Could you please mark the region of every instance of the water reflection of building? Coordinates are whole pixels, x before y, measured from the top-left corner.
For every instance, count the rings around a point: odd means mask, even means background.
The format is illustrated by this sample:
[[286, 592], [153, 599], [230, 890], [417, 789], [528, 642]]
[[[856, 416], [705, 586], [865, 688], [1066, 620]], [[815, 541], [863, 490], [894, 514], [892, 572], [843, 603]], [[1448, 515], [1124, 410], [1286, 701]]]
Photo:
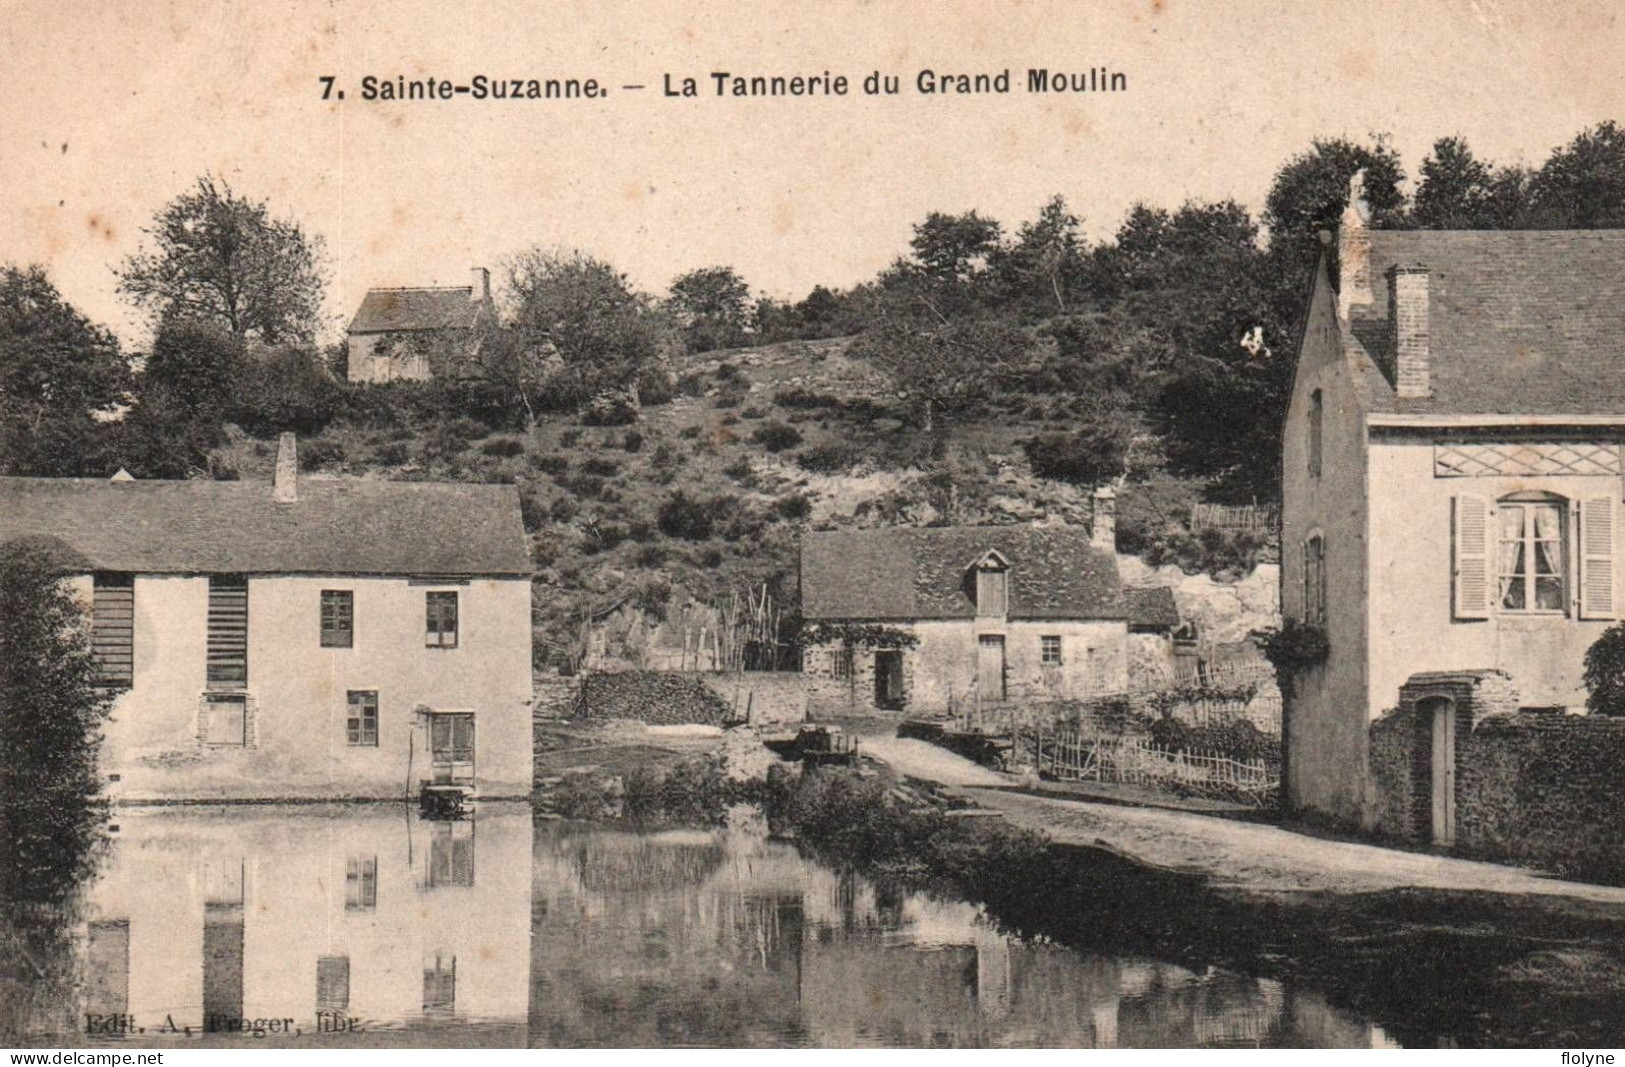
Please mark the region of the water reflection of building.
[[90, 917], [85, 933], [84, 1012], [99, 1015], [128, 1013], [150, 1038], [168, 1023], [198, 1031], [230, 1031], [242, 1020], [288, 1020], [307, 1037], [316, 1035], [319, 1019], [356, 1019], [368, 1030], [425, 1020], [523, 1020], [528, 976], [530, 810], [523, 806], [487, 806], [473, 820], [454, 823], [425, 822], [404, 806], [356, 808], [138, 809], [120, 811], [118, 843], [104, 873], [90, 890]]
[[1295, 1004], [1280, 984], [1221, 971], [1198, 973], [1172, 964], [1099, 955], [1003, 936], [973, 905], [884, 890], [857, 876], [840, 875], [801, 857], [792, 846], [742, 834], [688, 832], [641, 834], [554, 824], [537, 830], [534, 856], [531, 1039], [535, 1045], [814, 1045], [1152, 1047], [1297, 1043], [1295, 1019], [1313, 1019], [1317, 1038], [1368, 1045], [1374, 1031], [1319, 1002]]

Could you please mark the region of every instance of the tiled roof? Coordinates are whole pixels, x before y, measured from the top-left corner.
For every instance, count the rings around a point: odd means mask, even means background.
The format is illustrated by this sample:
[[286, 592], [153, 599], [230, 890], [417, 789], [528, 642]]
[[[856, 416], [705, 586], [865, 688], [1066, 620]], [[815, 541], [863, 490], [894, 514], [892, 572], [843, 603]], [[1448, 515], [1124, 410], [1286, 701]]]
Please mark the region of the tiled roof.
[[462, 327], [472, 324], [481, 306], [474, 300], [472, 287], [448, 288], [419, 288], [373, 289], [368, 291], [348, 329], [349, 333], [401, 332]]
[[969, 618], [975, 616], [973, 564], [989, 551], [997, 551], [1009, 564], [1009, 618], [1124, 619], [1125, 613], [1115, 555], [1092, 547], [1086, 527], [991, 527], [898, 528], [806, 533], [801, 545], [802, 608], [805, 618], [885, 620]]
[[1131, 628], [1153, 630], [1171, 629], [1179, 625], [1180, 616], [1173, 590], [1164, 586], [1126, 587], [1123, 591], [1126, 612]]
[[94, 569], [140, 573], [265, 573], [427, 575], [527, 575], [531, 572], [516, 488], [508, 485], [300, 479], [296, 503], [277, 504], [269, 483], [241, 481], [128, 481], [0, 477], [0, 544], [24, 536], [57, 537], [86, 558]]
[[[1625, 231], [1376, 231], [1371, 232], [1372, 303], [1352, 308], [1352, 332], [1379, 367], [1361, 367], [1371, 411], [1431, 415], [1625, 415]], [[1392, 348], [1388, 333], [1387, 269], [1395, 265], [1422, 265], [1429, 269], [1430, 398], [1398, 398], [1392, 385]]]

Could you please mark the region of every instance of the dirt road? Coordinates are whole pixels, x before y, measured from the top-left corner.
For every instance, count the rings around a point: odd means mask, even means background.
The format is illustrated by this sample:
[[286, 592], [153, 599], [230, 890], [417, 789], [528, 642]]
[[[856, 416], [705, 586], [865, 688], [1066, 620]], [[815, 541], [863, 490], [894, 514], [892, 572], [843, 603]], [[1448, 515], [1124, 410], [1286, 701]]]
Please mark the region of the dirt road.
[[1107, 848], [1143, 864], [1202, 876], [1212, 887], [1262, 893], [1297, 892], [1365, 893], [1406, 888], [1562, 897], [1577, 902], [1625, 907], [1625, 889], [1565, 881], [1518, 868], [1310, 835], [1267, 824], [1231, 820], [1194, 813], [1068, 800], [1015, 792], [1016, 778], [990, 770], [927, 742], [866, 736], [863, 751], [890, 764], [898, 773], [951, 787], [984, 808], [1001, 811], [1012, 824], [1040, 831], [1059, 843]]

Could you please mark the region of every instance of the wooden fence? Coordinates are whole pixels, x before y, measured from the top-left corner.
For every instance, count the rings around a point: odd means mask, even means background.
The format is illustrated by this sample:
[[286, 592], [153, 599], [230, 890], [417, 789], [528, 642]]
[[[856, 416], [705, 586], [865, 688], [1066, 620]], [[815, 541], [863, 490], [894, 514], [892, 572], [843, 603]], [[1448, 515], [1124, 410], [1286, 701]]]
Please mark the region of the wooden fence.
[[1112, 782], [1173, 790], [1264, 807], [1273, 804], [1279, 789], [1279, 776], [1262, 760], [1237, 760], [1212, 752], [1173, 751], [1157, 747], [1136, 736], [1114, 737], [1080, 731], [1062, 730], [1037, 732], [1016, 738], [1016, 751], [1029, 757], [1039, 773], [1060, 781]]
[[1194, 533], [1209, 528], [1230, 531], [1244, 531], [1265, 535], [1273, 534], [1276, 530], [1279, 518], [1278, 506], [1272, 505], [1225, 505], [1198, 503], [1192, 506], [1191, 528]]

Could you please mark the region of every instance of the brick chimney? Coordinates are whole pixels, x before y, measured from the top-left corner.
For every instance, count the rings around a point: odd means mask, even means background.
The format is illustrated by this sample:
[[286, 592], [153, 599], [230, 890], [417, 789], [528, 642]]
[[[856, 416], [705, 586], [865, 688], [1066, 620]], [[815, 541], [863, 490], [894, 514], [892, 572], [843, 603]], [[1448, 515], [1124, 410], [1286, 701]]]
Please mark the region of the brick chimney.
[[291, 431], [280, 434], [273, 485], [273, 499], [278, 503], [294, 503], [297, 499], [298, 467], [296, 436]]
[[1114, 490], [1108, 486], [1101, 486], [1093, 493], [1093, 508], [1091, 526], [1091, 544], [1096, 548], [1109, 552], [1116, 552], [1116, 495]]
[[483, 267], [473, 267], [471, 271], [471, 299], [477, 303], [487, 303], [491, 300], [490, 279], [489, 270]]
[[1347, 323], [1351, 307], [1358, 305], [1367, 305], [1373, 303], [1370, 260], [1371, 256], [1370, 209], [1364, 197], [1364, 169], [1351, 176], [1347, 203], [1340, 219], [1338, 231], [1338, 318]]
[[1421, 265], [1396, 265], [1387, 272], [1390, 329], [1395, 361], [1395, 379], [1397, 395], [1403, 398], [1423, 398], [1430, 395], [1430, 342], [1429, 333], [1430, 279], [1428, 267]]

